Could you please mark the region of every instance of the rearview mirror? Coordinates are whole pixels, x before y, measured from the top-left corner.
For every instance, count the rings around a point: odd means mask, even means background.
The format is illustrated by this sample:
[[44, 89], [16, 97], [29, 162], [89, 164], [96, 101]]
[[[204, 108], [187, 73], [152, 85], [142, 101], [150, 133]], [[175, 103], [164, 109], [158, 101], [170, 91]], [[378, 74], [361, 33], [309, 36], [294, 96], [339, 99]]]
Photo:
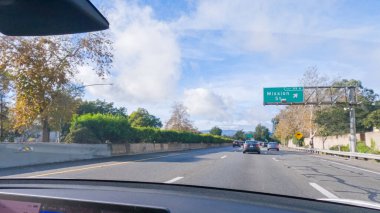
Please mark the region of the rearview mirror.
[[109, 24], [106, 19], [89, 0], [0, 0], [0, 32], [6, 35], [15, 36], [32, 36], [55, 35], [70, 34], [104, 30], [109, 28]]

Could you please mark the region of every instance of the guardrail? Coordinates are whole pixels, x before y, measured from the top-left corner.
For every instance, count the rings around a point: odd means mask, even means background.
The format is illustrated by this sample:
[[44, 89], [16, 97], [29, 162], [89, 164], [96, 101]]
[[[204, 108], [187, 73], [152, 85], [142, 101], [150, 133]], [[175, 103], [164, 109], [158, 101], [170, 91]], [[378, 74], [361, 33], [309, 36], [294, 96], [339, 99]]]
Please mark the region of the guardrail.
[[376, 160], [380, 161], [380, 155], [373, 154], [359, 153], [346, 152], [329, 150], [315, 149], [309, 148], [295, 147], [297, 148], [288, 147], [286, 148], [292, 149], [296, 149], [294, 150], [300, 151], [312, 153], [321, 154], [333, 155], [337, 156], [355, 158], [355, 159], [372, 160]]

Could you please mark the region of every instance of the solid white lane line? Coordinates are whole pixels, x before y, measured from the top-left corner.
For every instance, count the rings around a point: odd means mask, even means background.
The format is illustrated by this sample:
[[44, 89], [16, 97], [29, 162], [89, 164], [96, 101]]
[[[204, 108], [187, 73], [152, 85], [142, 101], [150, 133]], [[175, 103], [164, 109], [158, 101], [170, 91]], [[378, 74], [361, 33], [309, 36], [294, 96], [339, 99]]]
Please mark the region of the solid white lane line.
[[317, 184], [315, 183], [310, 183], [312, 182], [308, 183], [314, 188], [320, 192], [321, 193], [328, 198], [333, 199], [338, 199], [338, 197], [325, 189]]
[[173, 183], [179, 180], [185, 178], [183, 177], [178, 177], [174, 178], [163, 183]]
[[323, 161], [326, 161], [330, 163], [339, 165], [349, 167], [347, 168], [352, 168], [356, 170], [360, 170], [371, 173], [375, 174], [380, 175], [380, 172], [372, 171], [373, 170], [364, 169], [357, 167], [348, 165], [341, 163], [339, 163], [332, 161], [324, 159], [320, 159]]
[[275, 161], [279, 161], [279, 160], [273, 157], [272, 159]]
[[225, 155], [220, 158], [223, 159], [227, 157], [226, 155]]

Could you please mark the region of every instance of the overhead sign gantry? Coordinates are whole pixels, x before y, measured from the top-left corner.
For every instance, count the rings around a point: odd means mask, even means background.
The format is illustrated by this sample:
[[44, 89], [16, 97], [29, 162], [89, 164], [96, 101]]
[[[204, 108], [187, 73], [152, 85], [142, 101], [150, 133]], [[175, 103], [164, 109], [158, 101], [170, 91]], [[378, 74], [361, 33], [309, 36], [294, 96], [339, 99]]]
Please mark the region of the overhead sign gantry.
[[351, 86], [343, 87], [345, 86], [314, 86], [310, 87], [279, 87], [263, 88], [263, 101], [264, 105], [313, 105], [317, 106], [324, 105], [338, 105], [347, 106], [350, 111], [350, 151], [355, 153], [356, 141], [356, 130], [355, 111], [354, 106], [358, 104], [356, 96], [356, 92], [357, 87]]

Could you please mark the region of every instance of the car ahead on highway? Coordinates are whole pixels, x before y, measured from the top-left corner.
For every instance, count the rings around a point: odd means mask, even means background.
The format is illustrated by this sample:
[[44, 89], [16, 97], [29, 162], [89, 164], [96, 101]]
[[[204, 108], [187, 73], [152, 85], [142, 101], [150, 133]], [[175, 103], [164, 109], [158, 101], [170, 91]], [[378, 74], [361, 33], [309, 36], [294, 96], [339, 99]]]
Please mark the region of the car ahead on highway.
[[267, 146], [267, 150], [270, 151], [271, 150], [275, 150], [279, 151], [279, 144], [276, 142], [269, 142]]
[[233, 147], [240, 147], [245, 143], [242, 141], [237, 140], [233, 141]]
[[259, 142], [255, 141], [245, 141], [244, 145], [243, 146], [243, 154], [252, 152], [256, 152], [256, 153], [260, 154], [261, 152], [259, 144]]

